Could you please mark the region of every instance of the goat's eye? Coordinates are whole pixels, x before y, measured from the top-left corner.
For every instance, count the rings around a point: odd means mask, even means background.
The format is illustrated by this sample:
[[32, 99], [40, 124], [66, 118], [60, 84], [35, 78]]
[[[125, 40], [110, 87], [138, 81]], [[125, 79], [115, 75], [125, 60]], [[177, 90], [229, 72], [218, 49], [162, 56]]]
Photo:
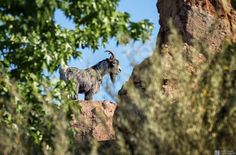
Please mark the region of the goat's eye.
[[110, 67], [114, 67], [116, 65], [114, 63], [110, 63]]

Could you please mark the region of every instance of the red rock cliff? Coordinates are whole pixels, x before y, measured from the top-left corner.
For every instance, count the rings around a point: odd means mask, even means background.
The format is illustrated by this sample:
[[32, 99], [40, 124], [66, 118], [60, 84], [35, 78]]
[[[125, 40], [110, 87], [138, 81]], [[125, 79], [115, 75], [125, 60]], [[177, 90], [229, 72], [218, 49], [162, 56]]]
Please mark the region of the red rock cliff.
[[160, 40], [160, 44], [167, 43], [167, 37], [169, 33], [168, 22], [169, 18], [173, 20], [173, 24], [178, 30], [182, 36], [184, 41], [188, 44], [191, 44], [192, 41], [202, 39], [204, 38], [207, 42], [213, 48], [219, 47], [223, 40], [228, 39], [236, 43], [236, 10], [235, 5], [236, 5], [234, 0], [173, 0], [159, 0], [157, 4], [158, 11], [160, 15], [160, 30], [158, 36]]

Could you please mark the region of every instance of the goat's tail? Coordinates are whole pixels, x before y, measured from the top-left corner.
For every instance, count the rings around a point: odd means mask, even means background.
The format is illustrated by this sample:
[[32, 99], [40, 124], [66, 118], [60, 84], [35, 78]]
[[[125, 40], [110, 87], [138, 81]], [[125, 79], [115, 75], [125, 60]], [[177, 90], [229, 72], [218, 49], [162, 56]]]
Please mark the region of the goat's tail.
[[66, 72], [69, 67], [65, 64], [59, 66], [59, 70], [60, 80], [66, 80], [67, 79], [66, 76]]

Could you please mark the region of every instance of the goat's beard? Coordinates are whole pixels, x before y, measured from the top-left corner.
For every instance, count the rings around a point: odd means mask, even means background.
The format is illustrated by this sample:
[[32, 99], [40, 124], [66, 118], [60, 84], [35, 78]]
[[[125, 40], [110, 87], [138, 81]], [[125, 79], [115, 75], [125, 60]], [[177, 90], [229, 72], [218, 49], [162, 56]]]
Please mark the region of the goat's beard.
[[116, 79], [116, 75], [114, 74], [110, 74], [110, 78], [113, 84], [114, 82], [115, 84]]

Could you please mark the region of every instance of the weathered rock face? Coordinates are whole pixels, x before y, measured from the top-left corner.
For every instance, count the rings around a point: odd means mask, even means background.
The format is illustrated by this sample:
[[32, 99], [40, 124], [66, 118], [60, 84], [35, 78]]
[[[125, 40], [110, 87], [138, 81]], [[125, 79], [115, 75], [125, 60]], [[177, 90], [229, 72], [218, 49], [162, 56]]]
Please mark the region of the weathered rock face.
[[[169, 46], [168, 37], [170, 33], [169, 24], [169, 20], [171, 19], [174, 27], [175, 27], [182, 38], [184, 43], [183, 50], [185, 56], [193, 57], [190, 49], [195, 42], [204, 42], [208, 47], [208, 51], [215, 52], [221, 46], [223, 42], [227, 40], [232, 42], [236, 42], [236, 18], [235, 1], [227, 0], [159, 0], [157, 4], [158, 11], [160, 14], [160, 30], [158, 36], [158, 41], [159, 52], [162, 53], [163, 58], [162, 58], [166, 66], [171, 63], [171, 56], [170, 52], [172, 47]], [[170, 79], [165, 75], [163, 75], [163, 87], [166, 93], [167, 94], [172, 97], [175, 97], [175, 91], [172, 85], [176, 85], [176, 83], [172, 84], [174, 80]], [[197, 57], [195, 64], [189, 62], [186, 66], [186, 69], [191, 73], [195, 72], [198, 65], [206, 59], [199, 53], [194, 57]], [[163, 71], [167, 70], [165, 67]], [[169, 74], [167, 72], [163, 74]]]
[[194, 40], [200, 40], [204, 39], [209, 46], [214, 49], [220, 46], [223, 40], [228, 39], [236, 43], [236, 12], [235, 8], [236, 2], [233, 0], [228, 0], [225, 3], [224, 0], [159, 0], [157, 4], [158, 10], [160, 14], [160, 29], [158, 37], [160, 40], [160, 45], [167, 42], [167, 37], [169, 33], [168, 22], [170, 18], [173, 20], [173, 25], [177, 28], [181, 35], [183, 39], [187, 44], [191, 44]]
[[81, 112], [77, 118], [74, 117], [72, 121], [71, 120], [71, 124], [78, 132], [78, 139], [79, 141], [83, 141], [83, 139], [88, 137], [92, 137], [97, 141], [102, 141], [111, 140], [115, 139], [115, 132], [112, 125], [113, 121], [113, 115], [116, 109], [116, 104], [113, 103], [108, 101], [80, 101], [81, 108]]

